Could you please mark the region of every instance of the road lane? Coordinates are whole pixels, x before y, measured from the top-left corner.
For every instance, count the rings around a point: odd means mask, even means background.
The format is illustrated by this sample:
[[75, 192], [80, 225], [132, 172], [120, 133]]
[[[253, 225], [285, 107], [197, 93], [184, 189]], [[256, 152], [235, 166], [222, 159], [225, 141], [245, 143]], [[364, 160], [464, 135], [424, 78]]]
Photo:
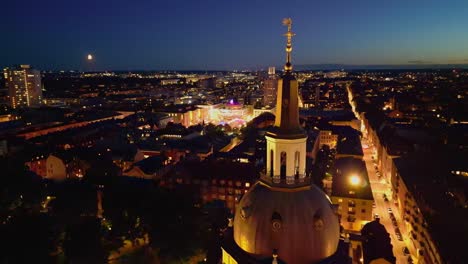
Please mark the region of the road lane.
[[[403, 252], [404, 246], [408, 247], [414, 263], [417, 263], [414, 247], [410, 242], [409, 238], [405, 236], [405, 224], [399, 213], [398, 209], [391, 200], [391, 187], [390, 183], [384, 180], [380, 180], [376, 173], [372, 157], [373, 155], [373, 146], [363, 136], [361, 143], [364, 154], [363, 160], [364, 159], [366, 166], [372, 191], [376, 206], [373, 210], [374, 215], [377, 214], [381, 217], [380, 221], [385, 227], [390, 236], [394, 254], [397, 259], [397, 264], [404, 263], [408, 263], [408, 257]], [[358, 120], [362, 121], [360, 116], [356, 109], [356, 104], [353, 100], [353, 96], [349, 83], [346, 88], [347, 88], [349, 104], [350, 104], [353, 112]], [[400, 230], [403, 241], [398, 240], [395, 233], [395, 228], [391, 220], [388, 212], [388, 208], [391, 208], [395, 217], [398, 227]], [[388, 202], [384, 201], [383, 194], [387, 193]], [[360, 129], [364, 130], [365, 129], [362, 125]], [[364, 131], [360, 131], [365, 135]]]
[[369, 177], [371, 187], [376, 206], [373, 210], [373, 215], [378, 214], [380, 217], [380, 221], [385, 227], [390, 236], [394, 254], [397, 259], [397, 263], [408, 263], [407, 258], [403, 252], [403, 248], [406, 246], [404, 241], [405, 239], [403, 232], [401, 234], [403, 241], [398, 240], [396, 235], [395, 228], [391, 220], [388, 208], [391, 208], [396, 220], [399, 229], [401, 230], [404, 223], [399, 214], [397, 209], [391, 200], [385, 201], [384, 198], [384, 193], [386, 193], [387, 199], [392, 199], [390, 194], [391, 188], [390, 184], [381, 178], [380, 180], [377, 174], [377, 170], [375, 169], [372, 157], [372, 146], [369, 146], [365, 138], [361, 142], [363, 147], [364, 157], [363, 159], [365, 162]]

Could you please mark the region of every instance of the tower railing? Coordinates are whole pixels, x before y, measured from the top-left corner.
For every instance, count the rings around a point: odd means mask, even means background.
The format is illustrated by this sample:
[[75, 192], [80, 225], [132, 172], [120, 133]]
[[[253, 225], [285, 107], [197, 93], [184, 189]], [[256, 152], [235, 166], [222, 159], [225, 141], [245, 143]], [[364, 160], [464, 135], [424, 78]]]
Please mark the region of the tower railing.
[[264, 170], [261, 173], [260, 180], [264, 183], [271, 186], [276, 187], [281, 187], [294, 188], [299, 187], [310, 186], [311, 184], [311, 178], [306, 176], [305, 174], [297, 174], [293, 176], [288, 176], [281, 178], [281, 176], [279, 175], [275, 175], [271, 176], [271, 172]]

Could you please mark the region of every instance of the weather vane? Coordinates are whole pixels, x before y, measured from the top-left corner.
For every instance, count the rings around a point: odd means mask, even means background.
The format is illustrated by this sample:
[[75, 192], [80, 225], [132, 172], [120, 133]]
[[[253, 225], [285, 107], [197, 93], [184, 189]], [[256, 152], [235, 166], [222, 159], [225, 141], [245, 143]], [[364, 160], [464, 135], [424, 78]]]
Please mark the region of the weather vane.
[[292, 37], [296, 35], [291, 31], [292, 23], [292, 19], [290, 18], [284, 18], [282, 22], [284, 26], [287, 26], [288, 28], [288, 32], [283, 35], [287, 37], [286, 53], [287, 53], [286, 63], [284, 67], [284, 69], [287, 73], [288, 72], [292, 71], [291, 57], [292, 47]]

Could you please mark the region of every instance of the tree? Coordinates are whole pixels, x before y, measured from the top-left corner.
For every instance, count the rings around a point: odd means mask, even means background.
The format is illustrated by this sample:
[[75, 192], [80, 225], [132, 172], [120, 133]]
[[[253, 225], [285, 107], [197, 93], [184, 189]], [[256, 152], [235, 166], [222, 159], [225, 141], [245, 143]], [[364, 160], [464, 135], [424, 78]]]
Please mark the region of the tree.
[[78, 223], [70, 225], [68, 228], [64, 244], [64, 250], [66, 258], [72, 263], [105, 263], [108, 255], [101, 242], [102, 234], [100, 219], [90, 218], [88, 219], [83, 219]]

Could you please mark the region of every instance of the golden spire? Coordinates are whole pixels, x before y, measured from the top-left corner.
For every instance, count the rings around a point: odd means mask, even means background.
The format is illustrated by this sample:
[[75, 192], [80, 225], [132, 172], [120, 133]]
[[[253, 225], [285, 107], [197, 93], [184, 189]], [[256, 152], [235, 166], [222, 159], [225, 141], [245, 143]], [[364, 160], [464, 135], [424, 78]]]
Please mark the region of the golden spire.
[[284, 67], [284, 70], [287, 72], [291, 72], [292, 70], [291, 58], [292, 44], [292, 37], [296, 35], [291, 31], [292, 22], [291, 18], [284, 18], [283, 21], [283, 25], [287, 26], [288, 28], [288, 32], [283, 35], [287, 37], [286, 53], [287, 53], [286, 63]]

